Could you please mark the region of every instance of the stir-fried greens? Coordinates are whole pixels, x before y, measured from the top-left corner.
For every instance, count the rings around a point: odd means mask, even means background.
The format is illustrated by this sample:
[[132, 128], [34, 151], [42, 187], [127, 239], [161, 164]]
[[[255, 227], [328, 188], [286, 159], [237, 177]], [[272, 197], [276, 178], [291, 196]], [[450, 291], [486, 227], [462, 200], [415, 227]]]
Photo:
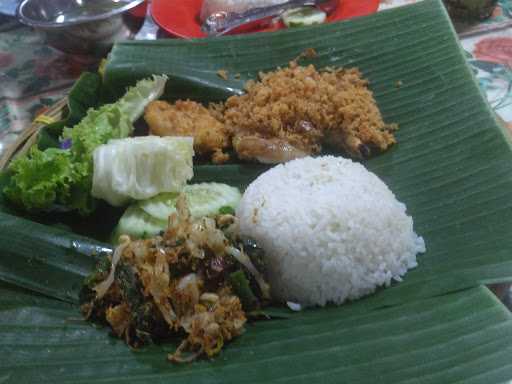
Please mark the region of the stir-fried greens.
[[90, 320], [108, 324], [115, 335], [125, 340], [130, 346], [135, 347], [181, 335], [186, 335], [174, 354], [168, 355], [169, 360], [175, 362], [191, 361], [204, 354], [211, 357], [219, 352], [224, 344], [242, 333], [247, 319], [247, 312], [259, 309], [269, 298], [269, 287], [262, 275], [264, 267], [262, 250], [251, 241], [239, 238], [238, 221], [233, 215], [226, 214], [192, 220], [184, 197], [180, 196], [177, 203], [177, 212], [169, 217], [169, 228], [160, 235], [150, 239], [133, 241], [127, 236], [121, 236], [120, 242], [111, 259], [101, 263], [96, 270], [86, 281], [81, 293], [81, 309], [84, 316]]

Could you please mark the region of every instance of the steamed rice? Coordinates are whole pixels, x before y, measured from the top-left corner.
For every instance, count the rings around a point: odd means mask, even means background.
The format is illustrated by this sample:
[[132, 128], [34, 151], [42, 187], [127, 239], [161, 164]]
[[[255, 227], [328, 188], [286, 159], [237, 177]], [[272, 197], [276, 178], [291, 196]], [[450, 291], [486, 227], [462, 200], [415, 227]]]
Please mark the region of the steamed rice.
[[274, 297], [281, 300], [297, 302], [305, 306], [324, 305], [329, 302], [340, 304], [374, 292], [378, 286], [390, 284], [392, 280], [400, 281], [407, 270], [417, 266], [416, 253], [425, 252], [424, 240], [413, 232], [413, 219], [406, 214], [406, 208], [379, 178], [365, 169], [362, 165], [340, 157], [327, 156], [314, 159], [309, 157], [292, 161], [275, 167], [263, 174], [248, 187], [237, 210], [242, 234], [254, 238], [266, 252], [269, 271], [269, 277]]

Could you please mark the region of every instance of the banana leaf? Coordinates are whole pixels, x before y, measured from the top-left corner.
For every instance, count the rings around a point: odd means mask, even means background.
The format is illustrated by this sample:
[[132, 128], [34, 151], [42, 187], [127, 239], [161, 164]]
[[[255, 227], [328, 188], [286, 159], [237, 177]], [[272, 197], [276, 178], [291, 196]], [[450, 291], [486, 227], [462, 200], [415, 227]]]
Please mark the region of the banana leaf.
[[[317, 57], [307, 61], [319, 66], [357, 66], [370, 81], [370, 86], [386, 121], [399, 123], [400, 129], [397, 134], [398, 144], [389, 151], [366, 162], [366, 166], [385, 180], [400, 200], [404, 201], [415, 220], [415, 228], [426, 240], [428, 252], [419, 258], [420, 267], [408, 274], [404, 282], [384, 291], [377, 296], [376, 305], [393, 305], [419, 297], [428, 297], [484, 283], [512, 280], [512, 259], [509, 254], [512, 244], [512, 201], [508, 198], [512, 185], [512, 168], [509, 138], [497, 123], [468, 66], [441, 1], [425, 1], [417, 4], [346, 22], [261, 35], [232, 36], [219, 39], [184, 41], [180, 40], [133, 41], [117, 44], [111, 53], [105, 69], [103, 85], [109, 94], [122, 94], [127, 86], [154, 73], [166, 73], [170, 79], [166, 95], [169, 99], [194, 98], [204, 102], [217, 101], [242, 90], [243, 82], [248, 78], [255, 78], [259, 72], [286, 65], [307, 48], [315, 48]], [[196, 166], [196, 181], [218, 180], [243, 187], [264, 169], [256, 165]], [[233, 75], [227, 81], [216, 74], [221, 68]], [[241, 73], [242, 79], [235, 79], [235, 73]]]
[[508, 381], [511, 377], [512, 321], [510, 314], [486, 288], [478, 287], [451, 295], [408, 303], [401, 306], [374, 311], [365, 310], [364, 301], [348, 306], [306, 311], [286, 320], [259, 322], [251, 324], [247, 333], [229, 345], [218, 359], [176, 367], [166, 362], [166, 354], [176, 346], [171, 343], [151, 346], [137, 351], [128, 349], [122, 341], [110, 337], [105, 329], [95, 328], [81, 320], [76, 307], [12, 288], [0, 286], [0, 347], [3, 357], [0, 361], [0, 381], [5, 384], [16, 383], [252, 383], [420, 383], [495, 383]]
[[[0, 349], [5, 356], [0, 363], [0, 383], [22, 382], [83, 383], [94, 382], [264, 382], [495, 383], [512, 380], [512, 329], [510, 314], [481, 284], [512, 281], [512, 199], [512, 156], [509, 137], [496, 121], [469, 68], [441, 1], [429, 0], [420, 3], [345, 22], [273, 33], [187, 41], [126, 42], [114, 46], [105, 70], [102, 93], [116, 97], [137, 80], [157, 72], [170, 76], [167, 99], [190, 98], [205, 102], [222, 100], [243, 90], [243, 82], [263, 71], [285, 65], [307, 48], [315, 48], [319, 56], [307, 61], [319, 66], [357, 66], [368, 79], [386, 121], [399, 123], [398, 144], [385, 153], [364, 163], [386, 181], [414, 218], [416, 231], [426, 239], [427, 252], [419, 257], [419, 267], [408, 273], [403, 281], [364, 299], [339, 307], [310, 310], [279, 320], [250, 324], [247, 333], [231, 344], [213, 361], [201, 361], [188, 366], [172, 366], [165, 361], [165, 351], [173, 350], [173, 343], [132, 351], [105, 331], [80, 322], [76, 299], [79, 283], [109, 247], [97, 241], [0, 212], [0, 279], [11, 284], [0, 287]], [[244, 187], [265, 168], [236, 164], [225, 166], [200, 166], [195, 169], [197, 181], [217, 180]], [[216, 75], [221, 68], [231, 75], [227, 82]]]
[[1, 248], [0, 257], [0, 280], [65, 301], [77, 302], [80, 288], [84, 279], [94, 268], [99, 259], [111, 251], [111, 247], [107, 244], [103, 244], [68, 232], [64, 230], [43, 225], [7, 214], [1, 212], [0, 217]]

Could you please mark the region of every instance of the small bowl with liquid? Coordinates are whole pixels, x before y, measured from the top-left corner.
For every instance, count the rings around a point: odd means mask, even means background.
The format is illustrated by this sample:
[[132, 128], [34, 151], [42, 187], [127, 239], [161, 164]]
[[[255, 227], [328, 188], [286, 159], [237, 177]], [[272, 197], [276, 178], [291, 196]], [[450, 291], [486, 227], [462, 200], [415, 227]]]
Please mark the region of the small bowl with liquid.
[[104, 56], [116, 41], [132, 39], [142, 27], [145, 19], [147, 4], [146, 0], [23, 0], [17, 8], [17, 17], [21, 22], [44, 34], [49, 45], [68, 54], [83, 55]]

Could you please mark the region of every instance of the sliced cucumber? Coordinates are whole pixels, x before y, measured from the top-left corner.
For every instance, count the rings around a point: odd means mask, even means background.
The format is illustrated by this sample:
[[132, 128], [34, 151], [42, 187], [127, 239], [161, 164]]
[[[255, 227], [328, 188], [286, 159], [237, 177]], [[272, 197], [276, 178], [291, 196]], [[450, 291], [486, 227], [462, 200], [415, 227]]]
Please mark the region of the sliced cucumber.
[[326, 13], [316, 8], [312, 7], [303, 7], [294, 9], [284, 12], [281, 17], [284, 23], [287, 27], [294, 27], [307, 26], [311, 25], [324, 23], [326, 19]]
[[128, 235], [133, 238], [147, 238], [156, 235], [161, 231], [166, 229], [168, 224], [167, 220], [158, 220], [148, 214], [136, 205], [133, 205], [128, 208], [122, 216], [112, 236], [113, 243], [117, 244], [120, 235]]
[[[184, 186], [183, 192], [187, 198], [188, 206], [192, 216], [196, 218], [211, 215], [218, 214], [220, 209], [224, 207], [230, 207], [234, 209], [237, 207], [241, 199], [241, 192], [236, 188], [225, 184], [217, 183], [201, 183]], [[175, 205], [178, 193], [165, 193], [143, 201], [139, 202], [138, 205], [144, 212], [156, 219], [162, 221], [167, 221], [168, 217], [176, 211]]]
[[[121, 218], [113, 234], [113, 243], [117, 243], [119, 236], [124, 234], [134, 238], [145, 238], [155, 236], [161, 231], [166, 229], [168, 225], [168, 218], [172, 213], [176, 212], [176, 201], [179, 195], [178, 193], [165, 193], [147, 200], [141, 201], [129, 206]], [[229, 206], [233, 211], [238, 205], [242, 196], [238, 189], [225, 184], [215, 183], [201, 183], [199, 184], [187, 185], [183, 190], [187, 200], [191, 215], [196, 218], [221, 213], [229, 210]]]

